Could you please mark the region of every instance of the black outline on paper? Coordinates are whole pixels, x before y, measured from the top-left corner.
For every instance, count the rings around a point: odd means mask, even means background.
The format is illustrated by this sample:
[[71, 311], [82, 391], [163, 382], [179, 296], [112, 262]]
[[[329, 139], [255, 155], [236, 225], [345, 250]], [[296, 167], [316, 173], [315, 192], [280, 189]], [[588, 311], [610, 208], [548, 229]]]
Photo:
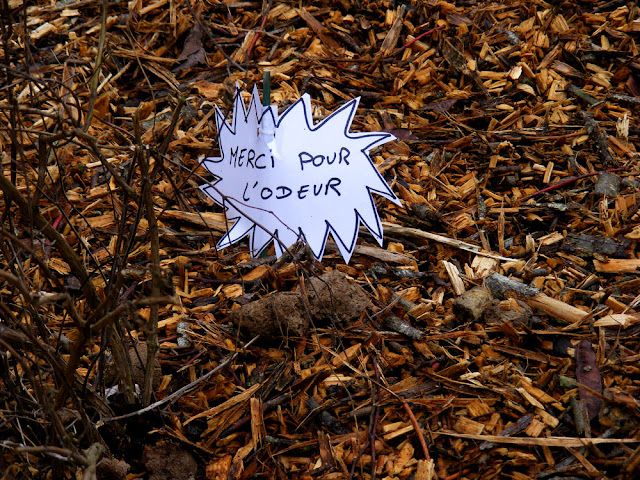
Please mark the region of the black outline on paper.
[[[343, 136], [352, 140], [361, 140], [371, 136], [372, 141], [359, 150], [379, 178], [380, 184], [386, 186], [386, 191], [382, 191], [370, 186], [365, 185], [376, 224], [372, 226], [365, 222], [358, 209], [354, 208], [355, 224], [350, 231], [353, 235], [349, 242], [340, 235], [329, 221], [325, 219], [325, 229], [319, 253], [312, 250], [314, 255], [319, 261], [325, 250], [330, 233], [347, 263], [356, 247], [360, 224], [364, 225], [379, 243], [382, 243], [383, 231], [373, 194], [382, 196], [397, 204], [401, 203], [375, 166], [369, 155], [369, 150], [395, 139], [393, 135], [385, 132], [365, 133], [349, 132], [361, 97], [354, 98], [330, 114], [320, 122], [314, 125], [311, 110], [310, 96], [305, 94], [286, 109], [275, 124], [276, 131], [287, 117], [301, 107], [308, 131], [315, 132], [320, 130], [336, 117], [348, 109], [350, 110], [344, 126]], [[270, 245], [272, 239], [276, 243], [276, 251], [283, 251], [282, 245], [278, 244], [278, 229], [270, 232], [256, 223], [241, 211], [241, 207], [263, 210], [259, 207], [251, 206], [218, 191], [214, 185], [223, 179], [208, 168], [207, 164], [215, 165], [224, 161], [224, 150], [221, 140], [221, 129], [226, 127], [232, 135], [236, 135], [238, 117], [242, 116], [245, 123], [249, 122], [249, 116], [253, 113], [257, 118], [262, 108], [262, 114], [257, 122], [259, 126], [266, 115], [274, 115], [269, 108], [263, 109], [255, 85], [247, 109], [239, 88], [237, 88], [234, 102], [232, 124], [228, 123], [216, 105], [215, 117], [221, 153], [221, 157], [208, 157], [203, 160], [202, 165], [214, 175], [214, 181], [199, 188], [228, 212], [232, 206], [240, 215], [226, 218], [230, 222], [234, 222], [217, 244], [217, 248], [225, 248], [249, 235], [251, 254], [257, 256]], [[255, 244], [256, 228], [264, 230], [271, 238], [258, 249]], [[298, 228], [297, 234], [311, 247], [302, 229]], [[246, 230], [239, 236], [233, 233], [237, 226]], [[216, 199], [212, 192], [223, 198], [222, 202]], [[249, 227], [245, 226], [247, 221], [252, 223]], [[277, 218], [276, 212], [269, 212]]]

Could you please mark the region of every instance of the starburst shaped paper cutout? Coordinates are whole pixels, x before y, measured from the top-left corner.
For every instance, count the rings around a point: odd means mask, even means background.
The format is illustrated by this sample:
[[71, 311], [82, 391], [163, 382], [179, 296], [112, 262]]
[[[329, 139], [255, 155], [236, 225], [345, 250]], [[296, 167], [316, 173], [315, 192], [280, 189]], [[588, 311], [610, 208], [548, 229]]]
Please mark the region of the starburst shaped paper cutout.
[[277, 255], [299, 240], [306, 241], [317, 259], [321, 259], [330, 233], [347, 263], [355, 248], [360, 223], [364, 225], [382, 245], [383, 232], [372, 194], [381, 195], [396, 203], [400, 202], [376, 169], [369, 156], [369, 150], [396, 138], [388, 133], [355, 133], [350, 131], [360, 98], [351, 100], [317, 124], [313, 123], [310, 99], [306, 93], [279, 117], [275, 106], [262, 107], [255, 87], [247, 109], [238, 91], [234, 101], [232, 123], [227, 123], [217, 106], [215, 115], [221, 156], [205, 158], [202, 164], [216, 177], [212, 183], [201, 187], [213, 200], [224, 208], [231, 227], [218, 243], [218, 248], [225, 248], [249, 235], [251, 255], [256, 256], [273, 241]]

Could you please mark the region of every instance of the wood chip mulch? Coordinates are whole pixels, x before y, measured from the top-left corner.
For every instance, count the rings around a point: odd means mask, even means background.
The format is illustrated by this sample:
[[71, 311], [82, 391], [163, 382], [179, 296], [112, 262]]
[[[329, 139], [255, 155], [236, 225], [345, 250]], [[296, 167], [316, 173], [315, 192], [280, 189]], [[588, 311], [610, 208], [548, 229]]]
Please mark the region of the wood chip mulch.
[[[422, 1], [344, 0], [335, 2], [135, 0], [129, 2], [0, 0], [0, 149], [2, 153], [0, 255], [0, 472], [7, 478], [221, 479], [225, 478], [336, 479], [631, 479], [640, 477], [640, 257], [636, 246], [640, 235], [640, 65], [639, 56], [640, 8], [632, 1]], [[223, 212], [198, 189], [212, 177], [199, 163], [203, 155], [217, 155], [214, 106], [230, 113], [236, 84], [248, 92], [261, 84], [265, 68], [271, 75], [271, 101], [283, 109], [308, 92], [318, 121], [355, 96], [361, 97], [353, 131], [389, 131], [399, 139], [373, 152], [373, 162], [402, 201], [402, 207], [375, 197], [386, 234], [383, 248], [364, 229], [348, 266], [331, 240], [321, 263], [299, 247], [279, 260], [270, 254], [251, 260], [246, 242], [218, 252], [214, 247], [228, 226]], [[357, 312], [343, 315], [308, 286], [339, 275], [361, 298]], [[300, 318], [300, 331], [284, 328], [256, 337], [234, 318], [269, 303], [268, 318]]]

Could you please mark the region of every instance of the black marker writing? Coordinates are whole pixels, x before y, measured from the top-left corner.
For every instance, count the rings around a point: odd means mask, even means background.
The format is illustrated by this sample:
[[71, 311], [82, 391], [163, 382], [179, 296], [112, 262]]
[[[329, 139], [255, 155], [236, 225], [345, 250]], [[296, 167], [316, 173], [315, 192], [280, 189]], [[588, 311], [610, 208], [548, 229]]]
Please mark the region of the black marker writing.
[[328, 193], [329, 188], [330, 188], [335, 191], [335, 192], [339, 197], [341, 194], [337, 188], [341, 183], [340, 179], [335, 177], [330, 179], [329, 180], [326, 185], [325, 191], [325, 195], [329, 194]]
[[[245, 186], [245, 188], [243, 194], [243, 199], [244, 201], [248, 201], [250, 198], [246, 197], [247, 193], [248, 182]], [[257, 186], [258, 182], [256, 181], [253, 186], [254, 189]]]
[[345, 164], [349, 165], [348, 158], [351, 152], [346, 147], [342, 147], [339, 152], [333, 152], [333, 155], [322, 155], [324, 154], [313, 155], [307, 152], [300, 152], [298, 156], [300, 162], [301, 170], [304, 170], [305, 165], [310, 165], [315, 167], [319, 167], [324, 164], [331, 165], [337, 162], [338, 165], [344, 162]]
[[[294, 190], [290, 187], [282, 185], [273, 188], [265, 186], [259, 186], [259, 182], [255, 181], [251, 187], [250, 183], [246, 183], [243, 192], [243, 201], [248, 202], [258, 195], [263, 200], [267, 200], [271, 198], [279, 199], [283, 199], [287, 198], [293, 194]], [[297, 198], [301, 200], [314, 197], [323, 196], [327, 196], [334, 193], [338, 196], [342, 196], [338, 188], [341, 184], [341, 180], [336, 177], [332, 177], [326, 183], [314, 184], [308, 184], [300, 185], [295, 191]]]
[[[265, 163], [266, 159], [266, 155], [262, 153], [258, 155], [256, 151], [252, 149], [247, 149], [245, 148], [241, 149], [237, 145], [235, 149], [231, 148], [229, 160], [229, 164], [235, 168], [239, 167], [243, 167], [259, 169], [264, 169], [268, 166]], [[271, 155], [271, 167], [274, 168], [274, 159]]]
[[276, 194], [276, 198], [280, 199], [285, 198], [291, 195], [292, 191], [289, 187], [283, 186], [279, 186], [275, 189], [281, 191], [280, 195]]

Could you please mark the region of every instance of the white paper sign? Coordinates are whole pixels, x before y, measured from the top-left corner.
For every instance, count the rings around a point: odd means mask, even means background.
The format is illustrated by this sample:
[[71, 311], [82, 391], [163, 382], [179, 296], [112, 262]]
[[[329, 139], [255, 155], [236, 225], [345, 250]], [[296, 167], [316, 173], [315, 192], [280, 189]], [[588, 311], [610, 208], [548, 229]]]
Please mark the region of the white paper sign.
[[319, 123], [314, 126], [309, 95], [305, 94], [278, 118], [277, 106], [263, 107], [255, 87], [247, 110], [238, 90], [235, 98], [232, 123], [228, 124], [216, 106], [216, 121], [221, 156], [205, 158], [202, 164], [216, 177], [212, 183], [201, 187], [213, 200], [224, 208], [231, 227], [218, 244], [218, 248], [225, 248], [249, 235], [251, 255], [256, 256], [273, 241], [277, 255], [301, 239], [308, 243], [316, 259], [321, 259], [330, 233], [347, 263], [354, 251], [360, 223], [364, 224], [381, 245], [383, 232], [372, 194], [379, 194], [400, 205], [399, 201], [374, 166], [368, 154], [369, 150], [396, 138], [388, 133], [354, 133], [349, 131], [359, 102], [359, 98], [350, 101]]

